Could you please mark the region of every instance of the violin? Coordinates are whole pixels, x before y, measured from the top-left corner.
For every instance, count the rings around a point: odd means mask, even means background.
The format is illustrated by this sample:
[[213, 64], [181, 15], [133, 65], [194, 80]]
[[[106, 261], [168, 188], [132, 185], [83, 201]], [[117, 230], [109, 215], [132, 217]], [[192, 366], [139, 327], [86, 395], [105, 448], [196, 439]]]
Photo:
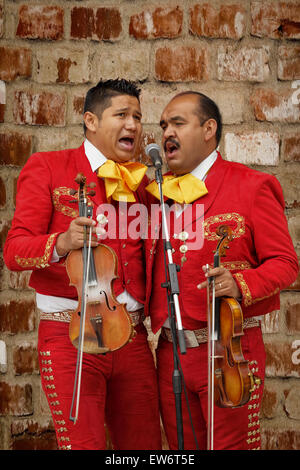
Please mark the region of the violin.
[[[100, 244], [95, 248], [73, 250], [69, 254], [66, 261], [66, 267], [70, 280], [70, 284], [76, 287], [78, 294], [78, 308], [73, 312], [69, 330], [70, 339], [74, 347], [78, 347], [80, 332], [80, 322], [85, 312], [85, 319], [83, 337], [83, 351], [94, 354], [111, 352], [123, 347], [133, 336], [134, 331], [130, 316], [127, 311], [124, 304], [120, 304], [115, 297], [112, 286], [113, 282], [117, 277], [117, 256], [114, 250], [104, 244]], [[79, 173], [75, 180], [79, 185], [78, 196], [79, 216], [92, 217], [92, 205], [87, 205], [86, 182], [86, 177]], [[83, 270], [84, 264], [88, 267], [87, 272]], [[85, 307], [82, 306], [84, 299]]]
[[[255, 387], [259, 379], [254, 377], [249, 368], [248, 362], [244, 357], [241, 345], [241, 338], [243, 335], [243, 313], [240, 304], [235, 298], [227, 297], [215, 298], [215, 291], [214, 278], [210, 277], [208, 285], [208, 334], [209, 338], [208, 345], [208, 357], [209, 355], [208, 374], [209, 381], [208, 406], [209, 413], [208, 426], [208, 448], [211, 449], [213, 445], [213, 411], [214, 403], [220, 407], [226, 407], [233, 408], [242, 406], [248, 402]], [[233, 240], [232, 230], [229, 226], [221, 225], [216, 232], [220, 239], [214, 255], [214, 267], [219, 267], [221, 256], [226, 256], [226, 251], [229, 247], [229, 242]], [[212, 299], [210, 303], [210, 287], [212, 287]]]
[[[66, 261], [66, 269], [70, 280], [70, 284], [76, 287], [78, 295], [78, 307], [72, 314], [69, 329], [69, 336], [72, 343], [78, 350], [73, 400], [75, 396], [75, 389], [77, 385], [77, 406], [75, 418], [71, 417], [73, 405], [72, 403], [70, 419], [76, 422], [78, 414], [79, 398], [83, 352], [93, 354], [105, 354], [116, 350], [127, 344], [136, 334], [129, 314], [126, 309], [125, 304], [121, 304], [117, 301], [113, 291], [113, 282], [117, 277], [117, 255], [113, 249], [103, 244], [98, 245], [95, 249], [91, 247], [91, 240], [92, 230], [89, 231], [89, 241], [87, 237], [87, 226], [84, 226], [84, 244], [82, 249], [72, 250], [68, 255]], [[79, 216], [92, 218], [93, 212], [93, 203], [89, 201], [87, 196], [95, 195], [94, 191], [86, 192], [86, 177], [80, 172], [74, 181], [79, 185], [78, 194]], [[76, 190], [72, 190], [71, 194], [76, 194]]]

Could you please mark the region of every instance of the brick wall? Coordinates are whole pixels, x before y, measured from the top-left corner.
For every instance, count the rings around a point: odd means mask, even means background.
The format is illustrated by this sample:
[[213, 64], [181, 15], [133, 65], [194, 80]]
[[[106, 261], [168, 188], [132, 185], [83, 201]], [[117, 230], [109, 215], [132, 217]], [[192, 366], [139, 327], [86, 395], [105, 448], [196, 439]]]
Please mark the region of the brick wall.
[[[144, 129], [144, 143], [160, 140], [160, 131], [157, 124], [163, 107], [176, 92], [191, 88], [206, 93], [219, 104], [224, 120], [224, 132], [220, 148], [225, 158], [244, 163], [277, 176], [283, 187], [290, 230], [296, 249], [300, 252], [300, 187], [299, 182], [300, 138], [300, 4], [296, 1], [265, 0], [181, 1], [167, 0], [162, 8], [155, 0], [87, 0], [33, 0], [0, 0], [0, 243], [2, 248], [14, 211], [16, 183], [20, 170], [32, 152], [78, 146], [83, 139], [81, 110], [85, 91], [100, 78], [123, 77], [141, 82]], [[0, 304], [0, 331], [7, 348], [8, 368], [0, 371], [0, 449], [55, 449], [56, 445], [47, 403], [40, 389], [36, 350], [37, 322], [33, 291], [27, 287], [28, 273], [10, 273], [4, 265], [0, 254], [1, 279]], [[282, 302], [281, 309], [266, 316], [263, 325], [267, 353], [266, 384], [261, 420], [263, 449], [300, 449], [300, 279], [281, 294]]]

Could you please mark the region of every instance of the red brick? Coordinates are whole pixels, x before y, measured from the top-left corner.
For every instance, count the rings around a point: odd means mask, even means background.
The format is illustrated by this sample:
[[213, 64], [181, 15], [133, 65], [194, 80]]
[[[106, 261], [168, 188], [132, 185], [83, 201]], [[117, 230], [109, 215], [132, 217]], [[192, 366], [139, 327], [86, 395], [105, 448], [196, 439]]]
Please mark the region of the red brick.
[[183, 13], [182, 9], [177, 6], [174, 8], [163, 7], [156, 8], [153, 12], [146, 10], [138, 14], [132, 15], [130, 19], [129, 33], [137, 39], [166, 38], [174, 38], [180, 36], [182, 31]]
[[262, 449], [267, 450], [299, 450], [300, 446], [300, 431], [296, 430], [268, 429], [263, 429], [261, 432], [262, 445]]
[[184, 46], [179, 46], [176, 48], [172, 48], [164, 47], [157, 49], [155, 60], [155, 75], [158, 80], [173, 82], [200, 81], [208, 79], [208, 58], [206, 48], [197, 47], [199, 48]]
[[255, 117], [258, 121], [268, 121], [272, 122], [276, 121], [283, 122], [300, 122], [300, 104], [298, 105], [293, 104], [292, 99], [293, 91], [289, 89], [279, 92], [269, 89], [256, 89], [250, 99], [250, 103], [252, 106], [254, 111]]
[[15, 94], [14, 107], [13, 111], [15, 122], [18, 124], [40, 125], [65, 126], [65, 99], [64, 95], [49, 93], [48, 92], [34, 93], [23, 91], [17, 91]]
[[14, 348], [13, 352], [13, 356], [14, 370], [16, 375], [28, 374], [39, 373], [39, 369], [38, 354], [36, 347], [28, 343], [24, 343]]
[[285, 46], [279, 46], [278, 53], [278, 78], [281, 80], [289, 80], [300, 79], [300, 46]]
[[31, 75], [31, 69], [32, 55], [30, 50], [25, 48], [16, 48], [0, 47], [0, 79], [7, 81], [14, 80], [17, 76], [30, 77]]
[[74, 7], [71, 11], [71, 37], [77, 39], [85, 39], [93, 37], [94, 27], [94, 12], [92, 8], [78, 7]]
[[11, 300], [11, 301], [0, 303], [0, 332], [8, 332], [13, 334], [34, 331], [36, 324], [36, 317], [35, 313], [36, 307], [34, 300], [27, 300], [19, 301]]
[[98, 8], [96, 12], [95, 21], [95, 33], [99, 40], [106, 40], [118, 38], [122, 30], [121, 16], [119, 10], [115, 8]]
[[5, 207], [6, 203], [6, 189], [4, 180], [0, 177], [0, 208], [1, 208]]
[[12, 450], [57, 450], [57, 443], [53, 424], [51, 420], [42, 424], [34, 420], [21, 420], [17, 421], [14, 421], [11, 426], [12, 444]]
[[190, 10], [190, 32], [198, 36], [221, 38], [226, 38], [239, 39], [244, 36], [246, 24], [245, 9], [239, 5], [223, 5], [218, 8], [206, 3], [201, 5], [199, 4], [193, 6]]
[[265, 341], [266, 357], [266, 377], [300, 377], [300, 364], [295, 363], [296, 361], [294, 359], [297, 354], [298, 349], [295, 350], [292, 340], [288, 341], [280, 341], [278, 340], [273, 342]]
[[73, 100], [73, 112], [82, 116], [83, 114], [84, 105], [85, 97], [83, 96], [75, 96]]
[[256, 2], [251, 2], [251, 15], [252, 19], [251, 34], [260, 37], [280, 38], [285, 39], [283, 38], [295, 39], [300, 37], [300, 7], [299, 2], [262, 2], [264, 3]]
[[19, 10], [19, 20], [16, 35], [22, 38], [54, 40], [60, 40], [63, 38], [64, 28], [64, 10], [57, 6], [29, 5], [22, 5]]
[[6, 382], [2, 381], [0, 384], [0, 415], [26, 416], [32, 414], [33, 410], [32, 401], [32, 388], [30, 384], [20, 385], [12, 385]]
[[135, 157], [135, 160], [140, 162], [146, 165], [151, 164], [151, 158], [146, 155], [145, 150], [146, 146], [151, 143], [155, 143], [155, 138], [154, 133], [143, 133], [140, 144], [139, 148]]
[[286, 321], [288, 332], [288, 334], [299, 334], [300, 332], [300, 303], [296, 303], [288, 302], [286, 310]]
[[2, 219], [1, 221], [0, 219], [0, 250], [3, 250], [4, 243], [6, 239], [8, 232], [9, 229], [12, 223], [6, 220]]
[[284, 160], [290, 162], [295, 161], [300, 161], [300, 137], [299, 133], [288, 133], [290, 134], [284, 136], [282, 140], [282, 152]]
[[3, 35], [3, 23], [4, 15], [3, 6], [1, 3], [0, 8], [0, 37], [4, 36]]
[[3, 134], [0, 134], [0, 165], [6, 165], [23, 166], [26, 162], [32, 151], [32, 137], [24, 135], [17, 133], [7, 133]]
[[89, 38], [101, 40], [109, 40], [118, 38], [122, 30], [122, 24], [120, 12], [118, 8], [99, 8], [95, 10], [91, 8], [79, 7], [74, 7], [71, 11], [71, 37], [75, 39], [87, 39]]
[[[5, 271], [4, 262], [2, 258], [0, 258], [0, 291], [5, 289], [3, 281]], [[1, 435], [1, 431], [0, 433]]]

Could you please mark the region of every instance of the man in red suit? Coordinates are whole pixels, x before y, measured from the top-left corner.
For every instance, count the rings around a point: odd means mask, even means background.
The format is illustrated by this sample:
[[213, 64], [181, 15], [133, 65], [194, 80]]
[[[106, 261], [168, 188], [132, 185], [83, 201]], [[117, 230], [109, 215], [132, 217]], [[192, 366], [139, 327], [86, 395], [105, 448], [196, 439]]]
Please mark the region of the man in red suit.
[[[105, 238], [105, 214], [98, 210], [107, 203], [114, 209], [117, 234], [126, 227], [118, 225], [120, 204], [127, 201], [128, 208], [134, 202], [143, 202], [143, 188], [147, 180], [145, 176], [146, 166], [130, 161], [138, 151], [142, 130], [139, 91], [134, 84], [125, 80], [101, 81], [87, 92], [84, 108], [84, 125], [86, 138], [80, 148], [33, 154], [21, 171], [18, 181], [16, 210], [4, 250], [5, 261], [10, 270], [32, 270], [30, 284], [36, 291], [36, 300], [40, 315], [38, 346], [42, 384], [52, 413], [59, 449], [106, 449], [105, 422], [108, 428], [114, 449], [161, 449], [161, 443], [156, 372], [144, 325], [145, 271], [142, 240], [125, 235]], [[77, 286], [71, 285], [66, 269], [66, 257], [71, 251], [84, 247], [84, 226], [93, 228], [92, 247], [97, 247], [100, 241], [94, 236], [96, 232], [103, 236], [103, 242], [115, 251], [118, 261], [117, 279], [113, 283], [115, 296], [119, 303], [126, 304], [130, 319], [136, 332], [135, 337], [123, 347], [105, 355], [83, 353], [83, 361], [78, 418], [74, 424], [69, 418], [71, 413], [77, 351], [69, 339], [69, 327], [72, 313], [78, 306]], [[88, 183], [95, 183], [95, 194], [87, 197], [94, 207], [93, 218], [79, 216], [76, 177], [78, 173], [83, 173]], [[100, 223], [96, 226], [96, 214], [100, 216]], [[73, 407], [72, 418], [76, 414]]]
[[[289, 233], [284, 212], [284, 199], [280, 185], [275, 177], [249, 168], [241, 164], [224, 161], [217, 149], [221, 136], [221, 116], [215, 103], [203, 94], [194, 92], [186, 92], [175, 96], [163, 111], [160, 123], [163, 132], [162, 143], [170, 171], [164, 176], [162, 187], [167, 207], [171, 206], [169, 221], [169, 231], [173, 254], [173, 261], [181, 268], [178, 273], [180, 314], [186, 342], [186, 354], [179, 354], [180, 364], [190, 410], [189, 415], [186, 397], [182, 392], [183, 441], [185, 449], [207, 449], [208, 393], [207, 297], [207, 277], [214, 277], [216, 298], [227, 296], [238, 299], [242, 308], [244, 334], [241, 341], [244, 357], [249, 363], [249, 371], [257, 378], [250, 400], [241, 407], [233, 408], [214, 407], [213, 426], [213, 444], [209, 448], [220, 449], [260, 449], [259, 411], [262, 397], [265, 365], [265, 353], [260, 324], [260, 316], [279, 308], [279, 291], [288, 286], [295, 280], [298, 270], [298, 262]], [[166, 282], [161, 231], [159, 236], [147, 241], [147, 289], [146, 302], [149, 306], [153, 332], [161, 331], [157, 352], [157, 360], [161, 413], [170, 449], [178, 449], [176, 414], [172, 378], [174, 366], [172, 336], [170, 329], [166, 290], [161, 284]], [[219, 225], [228, 225], [234, 237], [219, 267], [214, 267], [214, 254], [220, 237], [216, 233]], [[152, 195], [160, 198], [155, 180], [146, 188]], [[159, 233], [159, 223], [152, 230], [152, 234]]]

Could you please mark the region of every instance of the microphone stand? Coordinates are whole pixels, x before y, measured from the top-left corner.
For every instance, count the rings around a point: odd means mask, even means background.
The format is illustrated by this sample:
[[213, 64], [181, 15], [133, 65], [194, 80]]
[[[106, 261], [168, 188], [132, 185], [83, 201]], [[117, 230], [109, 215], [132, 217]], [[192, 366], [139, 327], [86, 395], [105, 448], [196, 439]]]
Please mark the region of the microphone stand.
[[[177, 431], [178, 447], [179, 451], [184, 449], [182, 411], [181, 398], [182, 388], [181, 375], [178, 366], [179, 364], [177, 352], [177, 338], [181, 354], [186, 354], [186, 347], [180, 312], [179, 302], [178, 298], [179, 292], [179, 287], [177, 273], [181, 267], [173, 263], [172, 250], [167, 224], [165, 205], [163, 197], [162, 186], [163, 180], [160, 161], [154, 164], [155, 168], [155, 177], [159, 190], [162, 214], [162, 228], [164, 247], [164, 256], [166, 261], [166, 256], [167, 254], [168, 262], [168, 279], [166, 274], [166, 282], [162, 284], [162, 287], [167, 289], [167, 297], [170, 315], [170, 325], [173, 343], [174, 370], [173, 371], [173, 388], [175, 399]], [[175, 316], [176, 314], [177, 330], [177, 336], [176, 333], [176, 329]]]

